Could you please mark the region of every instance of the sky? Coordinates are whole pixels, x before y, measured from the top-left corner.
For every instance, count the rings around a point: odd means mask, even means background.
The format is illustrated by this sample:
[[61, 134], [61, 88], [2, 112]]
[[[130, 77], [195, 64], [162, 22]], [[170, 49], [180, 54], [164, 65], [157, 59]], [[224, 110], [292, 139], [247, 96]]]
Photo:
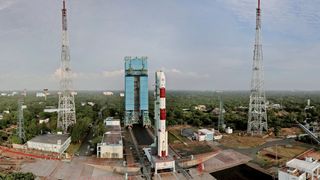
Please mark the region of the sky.
[[[71, 67], [73, 74], [73, 88], [79, 90], [124, 90], [124, 76], [123, 69], [125, 56], [147, 56], [149, 67], [149, 86], [152, 90], [155, 70], [163, 70], [167, 77], [167, 89], [172, 90], [250, 90], [253, 49], [255, 32], [255, 9], [257, 5], [257, 0], [123, 0], [67, 0], [69, 41], [70, 41]], [[59, 90], [59, 71], [61, 51], [61, 12], [62, 0], [0, 0], [0, 90], [40, 90], [44, 88], [51, 90]], [[320, 90], [319, 78], [320, 74], [320, 0], [262, 0], [262, 39], [264, 60], [265, 90]]]

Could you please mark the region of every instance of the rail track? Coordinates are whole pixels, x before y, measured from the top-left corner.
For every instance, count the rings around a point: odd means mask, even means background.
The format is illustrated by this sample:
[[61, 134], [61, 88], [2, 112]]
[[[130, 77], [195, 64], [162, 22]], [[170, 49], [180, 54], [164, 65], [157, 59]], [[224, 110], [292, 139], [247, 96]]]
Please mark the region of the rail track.
[[146, 128], [141, 126], [134, 126], [132, 129], [134, 137], [135, 137], [138, 145], [141, 146], [147, 146], [152, 144], [153, 143], [153, 139], [150, 135], [150, 134]]
[[[138, 142], [135, 135], [133, 131], [134, 130], [129, 128], [128, 130], [130, 134], [130, 136], [132, 140], [136, 153], [137, 157], [138, 155], [139, 162], [142, 168], [142, 173], [147, 180], [151, 180], [151, 176], [149, 175], [151, 175], [150, 168], [147, 168], [146, 164], [145, 163], [145, 158], [143, 154], [140, 150]], [[144, 144], [143, 142], [147, 142], [148, 141], [140, 140], [140, 142], [142, 142]], [[141, 138], [144, 139], [142, 135]], [[137, 133], [135, 134], [139, 134], [141, 133]], [[140, 137], [140, 135], [137, 136]]]

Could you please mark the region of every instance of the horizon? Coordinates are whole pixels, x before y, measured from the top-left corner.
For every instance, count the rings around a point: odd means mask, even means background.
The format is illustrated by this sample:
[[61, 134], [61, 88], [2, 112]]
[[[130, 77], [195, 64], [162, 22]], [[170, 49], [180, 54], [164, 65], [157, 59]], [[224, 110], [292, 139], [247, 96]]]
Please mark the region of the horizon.
[[[203, 92], [218, 93], [241, 92], [250, 93], [250, 90], [193, 90], [171, 89], [166, 90], [169, 92], [173, 91], [178, 92]], [[300, 92], [305, 93], [303, 92], [312, 93], [320, 93], [320, 90], [266, 90], [266, 92], [291, 92], [293, 93], [298, 92], [298, 93]], [[108, 92], [108, 91], [112, 92], [121, 93], [125, 91], [123, 90], [112, 90], [108, 89], [100, 90], [99, 89], [89, 90], [80, 89], [78, 90], [73, 90], [76, 92]], [[17, 92], [23, 92], [23, 90], [0, 90], [0, 93]], [[43, 92], [43, 89], [32, 89], [28, 90], [27, 88], [27, 93], [30, 92], [34, 93], [39, 92]], [[61, 90], [54, 89], [52, 90], [48, 89], [49, 90], [48, 92], [58, 92]], [[153, 92], [155, 91], [152, 89], [148, 89], [148, 93]]]

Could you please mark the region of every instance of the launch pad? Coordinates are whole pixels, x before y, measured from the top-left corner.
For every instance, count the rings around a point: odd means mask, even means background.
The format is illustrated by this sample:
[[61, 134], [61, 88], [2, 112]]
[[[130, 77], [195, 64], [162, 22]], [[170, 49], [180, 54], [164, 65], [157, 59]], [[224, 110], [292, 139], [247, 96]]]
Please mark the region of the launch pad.
[[157, 155], [153, 154], [151, 148], [143, 148], [143, 150], [148, 159], [151, 164], [151, 168], [154, 169], [154, 174], [158, 174], [159, 171], [163, 172], [164, 171], [169, 172], [167, 171], [174, 172], [175, 172], [175, 161], [172, 157], [168, 157], [170, 156], [164, 158], [162, 157], [158, 157]]

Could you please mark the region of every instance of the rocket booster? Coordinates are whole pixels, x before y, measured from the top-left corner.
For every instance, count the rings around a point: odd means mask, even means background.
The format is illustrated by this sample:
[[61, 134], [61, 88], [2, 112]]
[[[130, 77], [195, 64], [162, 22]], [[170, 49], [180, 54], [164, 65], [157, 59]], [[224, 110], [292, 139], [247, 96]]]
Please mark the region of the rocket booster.
[[157, 144], [158, 150], [158, 156], [163, 158], [168, 156], [168, 137], [166, 129], [166, 94], [165, 85], [166, 83], [165, 76], [164, 72], [160, 71], [156, 71], [156, 105], [157, 111], [156, 118], [157, 124], [156, 128], [158, 128], [157, 133], [157, 138], [158, 142]]

